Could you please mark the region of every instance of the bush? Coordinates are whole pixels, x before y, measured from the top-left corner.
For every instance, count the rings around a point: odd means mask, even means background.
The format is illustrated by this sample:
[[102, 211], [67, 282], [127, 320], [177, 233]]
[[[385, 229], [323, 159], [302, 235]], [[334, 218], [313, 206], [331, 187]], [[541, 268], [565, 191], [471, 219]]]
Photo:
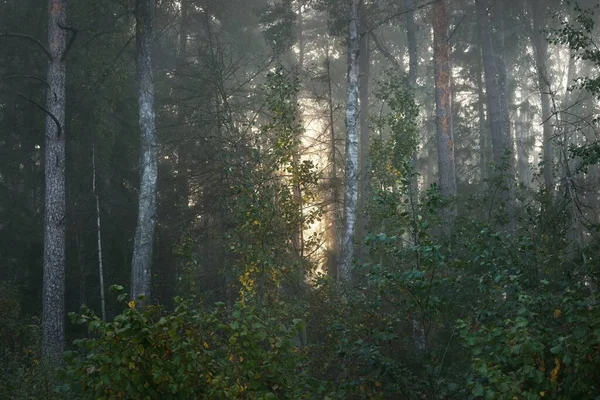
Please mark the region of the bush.
[[220, 302], [210, 310], [193, 309], [186, 301], [176, 299], [177, 308], [171, 313], [166, 313], [158, 306], [149, 306], [139, 309], [134, 301], [127, 302], [127, 308], [111, 322], [103, 322], [88, 309], [84, 309], [81, 314], [70, 314], [74, 322], [86, 324], [92, 337], [75, 341], [78, 351], [66, 352], [66, 366], [63, 378], [67, 383], [59, 389], [64, 395], [75, 395], [79, 398], [110, 399], [156, 399], [195, 398], [226, 399], [233, 398], [266, 399], [304, 398], [309, 391], [306, 375], [302, 371], [302, 354], [293, 340], [302, 324], [301, 320], [294, 320], [288, 325], [281, 324], [282, 316], [270, 309], [268, 314], [240, 301], [230, 309]]

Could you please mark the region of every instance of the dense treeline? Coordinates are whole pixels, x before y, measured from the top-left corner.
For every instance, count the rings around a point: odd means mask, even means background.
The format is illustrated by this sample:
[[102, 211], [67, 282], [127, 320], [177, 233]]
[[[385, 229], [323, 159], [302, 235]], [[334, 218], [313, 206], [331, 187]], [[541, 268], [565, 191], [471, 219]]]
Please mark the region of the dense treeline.
[[600, 193], [600, 145], [597, 138], [600, 59], [594, 1], [540, 0], [142, 0], [93, 2], [80, 0], [0, 1], [0, 290], [0, 398], [211, 399], [594, 399], [600, 392], [600, 314], [597, 303]]

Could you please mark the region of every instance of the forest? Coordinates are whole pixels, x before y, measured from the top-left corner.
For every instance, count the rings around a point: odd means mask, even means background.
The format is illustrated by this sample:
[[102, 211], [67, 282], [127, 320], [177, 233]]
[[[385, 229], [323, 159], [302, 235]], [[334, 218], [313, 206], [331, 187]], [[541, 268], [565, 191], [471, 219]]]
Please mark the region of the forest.
[[600, 311], [597, 294], [600, 272], [600, 116], [600, 2], [590, 0], [2, 0], [0, 8], [0, 399], [508, 399], [600, 399]]

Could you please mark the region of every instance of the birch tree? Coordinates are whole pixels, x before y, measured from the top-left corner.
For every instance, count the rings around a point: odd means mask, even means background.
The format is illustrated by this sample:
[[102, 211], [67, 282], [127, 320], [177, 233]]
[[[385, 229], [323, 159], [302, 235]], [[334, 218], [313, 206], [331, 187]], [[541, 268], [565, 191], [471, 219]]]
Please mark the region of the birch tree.
[[131, 298], [136, 299], [143, 294], [148, 299], [150, 295], [152, 253], [156, 219], [157, 197], [157, 164], [156, 131], [154, 109], [154, 87], [151, 62], [152, 32], [152, 21], [155, 5], [153, 0], [136, 0], [136, 56], [138, 76], [138, 84], [139, 122], [141, 134], [140, 184], [138, 214], [132, 261]]
[[358, 183], [358, 165], [359, 143], [357, 127], [358, 123], [359, 97], [359, 18], [360, 0], [350, 0], [350, 15], [348, 29], [348, 62], [347, 85], [345, 119], [346, 131], [346, 144], [344, 213], [343, 240], [342, 253], [340, 259], [340, 279], [346, 282], [351, 281], [351, 270], [354, 251], [354, 242], [357, 213]]

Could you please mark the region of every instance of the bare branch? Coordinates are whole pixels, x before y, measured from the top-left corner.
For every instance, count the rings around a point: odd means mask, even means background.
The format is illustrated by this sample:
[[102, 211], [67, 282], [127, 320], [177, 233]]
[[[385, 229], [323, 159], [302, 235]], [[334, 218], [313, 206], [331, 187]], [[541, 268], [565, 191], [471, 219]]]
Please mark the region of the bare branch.
[[17, 33], [11, 32], [2, 32], [4, 33], [0, 33], [0, 37], [4, 36], [5, 37], [11, 37], [22, 38], [30, 41], [34, 43], [40, 48], [41, 48], [48, 58], [51, 59], [52, 55], [48, 48], [38, 39], [30, 35], [26, 34]]
[[53, 120], [57, 127], [57, 137], [60, 137], [62, 133], [62, 127], [58, 119], [49, 111], [44, 107], [36, 102], [28, 98], [24, 95], [20, 93], [17, 94], [17, 95], [33, 105], [40, 109], [46, 114]]
[[72, 35], [63, 52], [60, 58], [60, 61], [64, 61], [66, 58], [69, 51], [77, 36], [79, 32], [79, 30], [75, 28], [69, 26], [65, 26], [59, 23], [58, 25], [61, 29], [71, 31]]
[[35, 80], [42, 83], [48, 87], [50, 86], [48, 82], [44, 79], [40, 77], [33, 75], [8, 75], [3, 77], [2, 76], [2, 80], [19, 79], [30, 79]]
[[387, 49], [381, 42], [380, 40], [375, 33], [371, 30], [369, 30], [369, 33], [373, 40], [379, 52], [382, 54], [391, 62], [397, 67], [401, 66], [399, 62]]
[[440, 0], [432, 0], [417, 6], [410, 9], [403, 10], [397, 13], [393, 14], [389, 16], [383, 20], [378, 22], [375, 26], [371, 27], [367, 30], [362, 33], [363, 35], [371, 32], [375, 30], [381, 26], [397, 18], [410, 12], [418, 11], [419, 10], [425, 8], [438, 2]]

